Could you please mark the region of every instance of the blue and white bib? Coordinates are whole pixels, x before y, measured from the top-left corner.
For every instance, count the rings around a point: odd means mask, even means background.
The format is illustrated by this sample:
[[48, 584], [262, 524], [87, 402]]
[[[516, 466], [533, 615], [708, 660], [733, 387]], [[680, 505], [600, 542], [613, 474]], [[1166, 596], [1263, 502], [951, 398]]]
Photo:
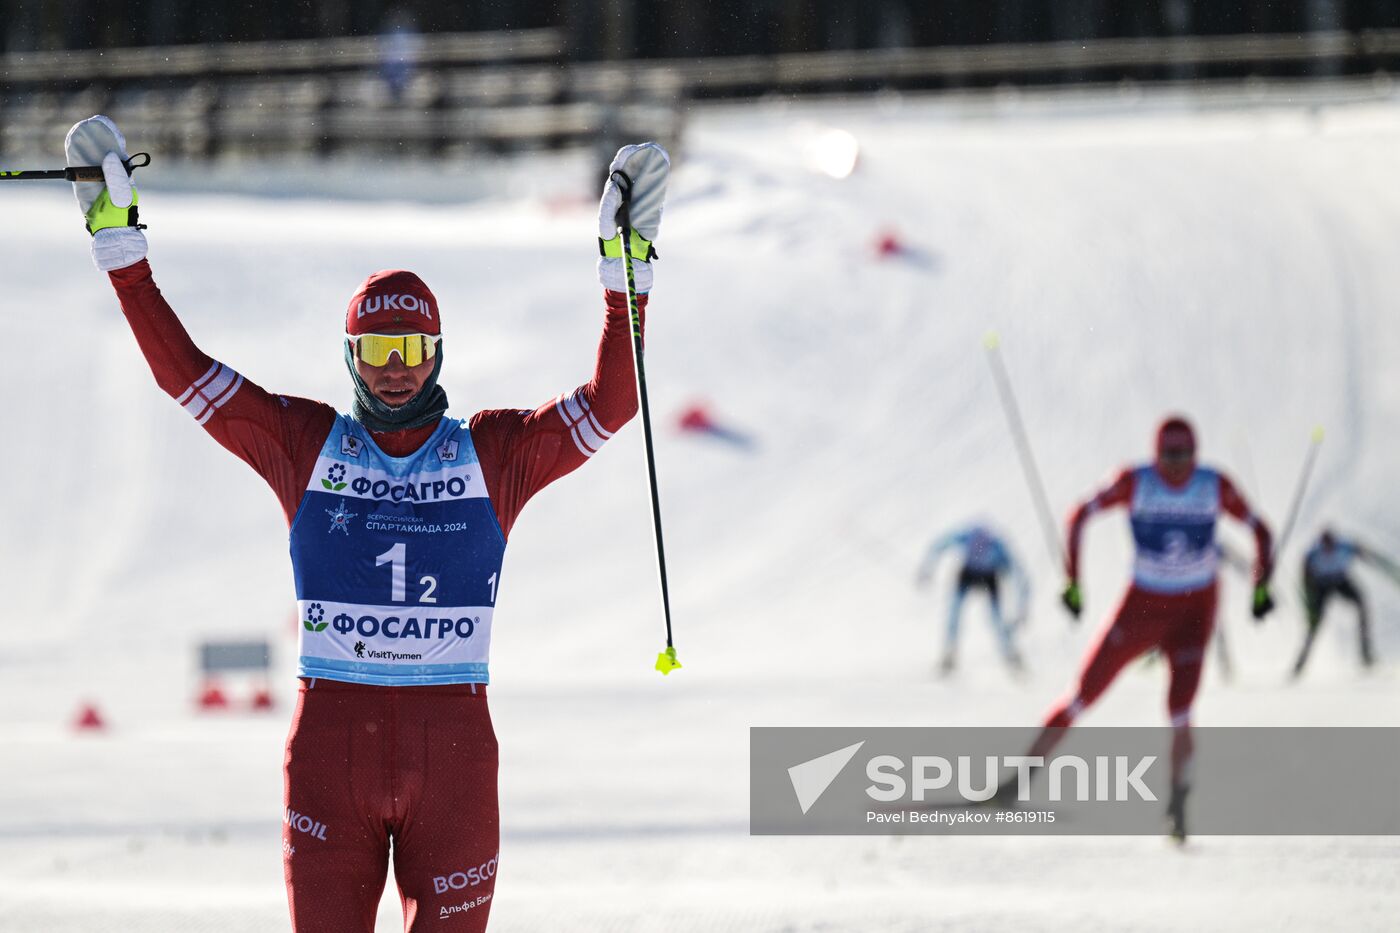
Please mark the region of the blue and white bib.
[[1011, 570], [1011, 560], [1002, 542], [988, 530], [976, 526], [958, 537], [965, 550], [964, 569], [973, 573], [991, 575], [1002, 573]]
[[1170, 487], [1151, 465], [1134, 470], [1134, 492], [1130, 507], [1130, 519], [1136, 547], [1134, 582], [1140, 588], [1155, 593], [1182, 593], [1195, 591], [1210, 585], [1216, 578], [1219, 556], [1215, 541], [1215, 530], [1221, 503], [1219, 475], [1210, 469], [1197, 468], [1184, 486], [1177, 488]]
[[1346, 579], [1349, 570], [1358, 553], [1354, 544], [1338, 539], [1330, 551], [1324, 548], [1321, 543], [1314, 544], [1308, 551], [1305, 558], [1307, 574], [1320, 583], [1337, 583]]
[[322, 449], [291, 527], [290, 544], [300, 622], [299, 676], [386, 686], [488, 682], [488, 660], [493, 609], [499, 587], [505, 541], [490, 501], [466, 421], [445, 418], [421, 449], [406, 458], [393, 458], [381, 451], [360, 422], [339, 414]]

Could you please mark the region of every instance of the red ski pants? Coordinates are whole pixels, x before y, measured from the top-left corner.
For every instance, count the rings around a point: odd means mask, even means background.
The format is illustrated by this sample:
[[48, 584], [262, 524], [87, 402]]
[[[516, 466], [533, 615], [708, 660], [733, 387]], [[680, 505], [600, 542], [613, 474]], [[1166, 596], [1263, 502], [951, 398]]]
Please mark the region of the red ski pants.
[[285, 878], [293, 929], [299, 933], [372, 933], [391, 856], [407, 931], [485, 931], [495, 884], [499, 837], [497, 785], [498, 750], [483, 685], [380, 687], [317, 679], [302, 682], [286, 750], [283, 847]]
[[1072, 695], [1050, 712], [1046, 727], [1056, 728], [1068, 726], [1080, 711], [1093, 703], [1127, 664], [1150, 649], [1160, 649], [1168, 664], [1170, 673], [1167, 704], [1173, 726], [1182, 727], [1189, 725], [1190, 710], [1198, 689], [1206, 650], [1215, 620], [1217, 589], [1214, 583], [1202, 589], [1184, 594], [1160, 594], [1130, 587], [1113, 618], [1102, 632], [1087, 657]]

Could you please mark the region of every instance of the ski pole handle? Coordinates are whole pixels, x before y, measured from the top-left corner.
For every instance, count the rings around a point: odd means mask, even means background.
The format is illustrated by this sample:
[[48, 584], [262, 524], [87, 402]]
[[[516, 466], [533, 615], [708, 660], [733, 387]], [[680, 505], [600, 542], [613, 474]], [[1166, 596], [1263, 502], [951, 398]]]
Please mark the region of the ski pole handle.
[[621, 170], [611, 172], [609, 178], [617, 187], [621, 196], [621, 201], [615, 216], [617, 225], [624, 230], [630, 231], [631, 227], [630, 218], [630, 195], [632, 184], [630, 177]]
[[[62, 169], [42, 170], [0, 170], [0, 180], [65, 180], [71, 182], [105, 182], [102, 166], [97, 166], [70, 166]], [[149, 154], [144, 152], [134, 154], [122, 163], [130, 176], [136, 168], [144, 167], [150, 164], [151, 158]]]

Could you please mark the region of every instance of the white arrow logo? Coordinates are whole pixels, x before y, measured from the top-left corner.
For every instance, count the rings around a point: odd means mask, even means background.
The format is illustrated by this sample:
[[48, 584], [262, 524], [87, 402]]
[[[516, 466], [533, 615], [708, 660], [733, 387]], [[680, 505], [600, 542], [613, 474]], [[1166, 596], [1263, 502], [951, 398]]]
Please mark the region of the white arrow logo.
[[787, 771], [804, 816], [834, 781], [864, 743], [862, 741], [791, 767]]

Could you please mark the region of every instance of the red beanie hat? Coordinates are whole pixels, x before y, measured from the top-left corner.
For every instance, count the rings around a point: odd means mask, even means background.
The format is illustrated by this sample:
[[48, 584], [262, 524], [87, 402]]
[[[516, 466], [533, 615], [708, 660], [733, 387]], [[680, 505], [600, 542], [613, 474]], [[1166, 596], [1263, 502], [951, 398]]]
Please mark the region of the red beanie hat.
[[352, 335], [371, 333], [422, 333], [437, 335], [441, 333], [436, 299], [423, 281], [415, 274], [402, 270], [383, 270], [368, 277], [351, 298], [346, 316], [346, 333]]
[[1172, 416], [1165, 419], [1159, 424], [1156, 440], [1156, 454], [1160, 458], [1164, 450], [1169, 447], [1189, 448], [1194, 454], [1196, 447], [1195, 433], [1191, 425], [1183, 416]]

